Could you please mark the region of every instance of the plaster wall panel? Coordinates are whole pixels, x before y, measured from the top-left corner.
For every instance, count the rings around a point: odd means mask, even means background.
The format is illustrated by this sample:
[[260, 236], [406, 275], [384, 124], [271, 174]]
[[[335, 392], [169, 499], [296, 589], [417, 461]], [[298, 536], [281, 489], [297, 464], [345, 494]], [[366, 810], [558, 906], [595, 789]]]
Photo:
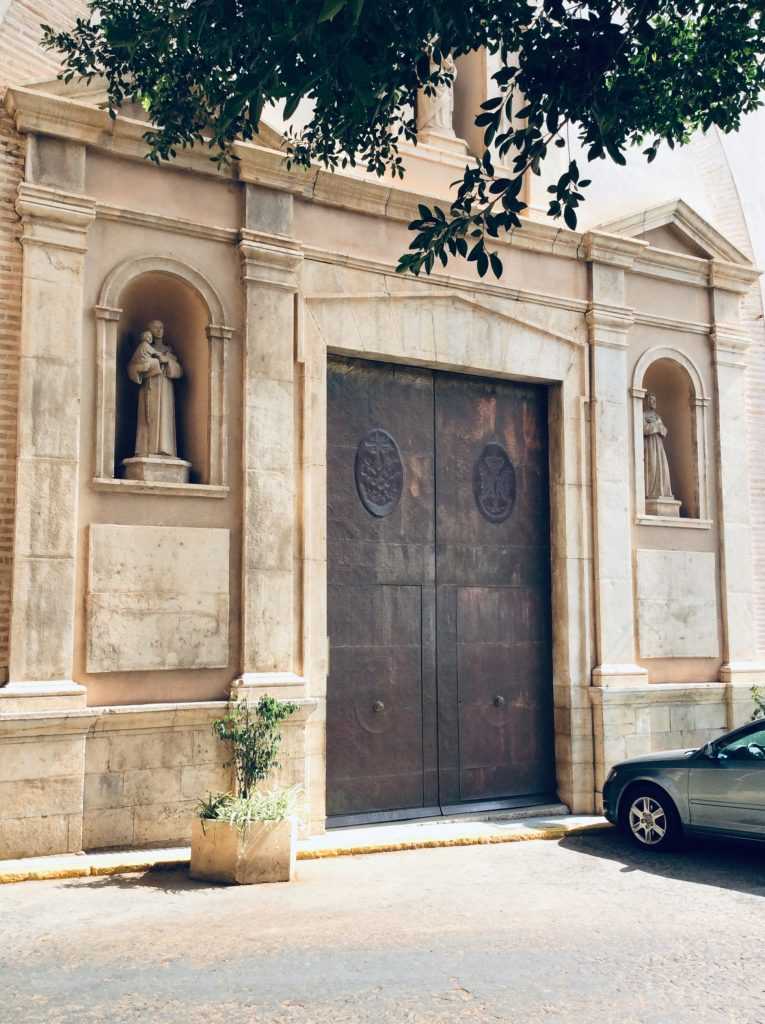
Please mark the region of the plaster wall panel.
[[87, 596], [87, 671], [98, 672], [224, 667], [228, 662], [229, 576], [229, 530], [222, 529], [134, 526], [99, 524], [90, 527], [90, 551]]
[[638, 628], [641, 658], [713, 658], [719, 656], [718, 616], [716, 588], [716, 558], [713, 552], [696, 552], [642, 549], [637, 551]]

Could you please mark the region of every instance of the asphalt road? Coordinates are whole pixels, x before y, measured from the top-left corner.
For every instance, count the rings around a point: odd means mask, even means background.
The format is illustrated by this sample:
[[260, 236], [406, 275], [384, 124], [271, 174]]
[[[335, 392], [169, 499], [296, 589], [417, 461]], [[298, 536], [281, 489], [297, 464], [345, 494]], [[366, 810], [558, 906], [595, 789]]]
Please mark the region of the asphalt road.
[[192, 882], [181, 872], [0, 886], [0, 1022], [11, 1024], [137, 1022], [144, 1024], [447, 1024], [469, 1022], [619, 1024], [762, 1024], [765, 1020], [765, 848], [716, 845], [696, 846], [678, 855], [652, 855], [632, 850], [620, 836], [611, 832], [500, 846], [432, 850], [300, 863], [300, 880], [292, 884], [226, 888]]

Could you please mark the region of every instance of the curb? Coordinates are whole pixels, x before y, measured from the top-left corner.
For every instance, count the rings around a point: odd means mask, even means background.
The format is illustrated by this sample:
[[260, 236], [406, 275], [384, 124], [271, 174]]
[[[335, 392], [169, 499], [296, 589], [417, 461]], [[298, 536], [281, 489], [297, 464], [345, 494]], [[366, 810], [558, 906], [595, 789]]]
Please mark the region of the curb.
[[297, 860], [312, 860], [339, 857], [427, 849], [493, 845], [542, 840], [555, 840], [585, 832], [606, 830], [615, 827], [608, 823], [594, 823], [566, 828], [553, 828], [541, 829], [531, 832], [523, 832], [482, 836], [468, 836], [439, 839], [428, 839], [407, 841], [395, 843], [382, 843], [357, 846], [298, 851]]
[[[615, 827], [607, 823], [597, 823], [574, 826], [570, 828], [554, 827], [525, 832], [479, 836], [460, 836], [440, 839], [436, 838], [400, 842], [301, 850], [297, 850], [297, 861], [305, 861], [352, 856], [430, 849], [493, 845], [542, 840], [556, 840], [590, 831], [602, 831]], [[189, 865], [190, 857], [183, 857], [172, 860], [159, 860], [144, 856], [109, 864], [88, 864], [59, 868], [33, 868], [3, 872], [0, 863], [0, 885], [29, 881], [58, 880], [91, 877], [103, 877], [122, 874], [152, 871], [167, 871], [183, 869]]]

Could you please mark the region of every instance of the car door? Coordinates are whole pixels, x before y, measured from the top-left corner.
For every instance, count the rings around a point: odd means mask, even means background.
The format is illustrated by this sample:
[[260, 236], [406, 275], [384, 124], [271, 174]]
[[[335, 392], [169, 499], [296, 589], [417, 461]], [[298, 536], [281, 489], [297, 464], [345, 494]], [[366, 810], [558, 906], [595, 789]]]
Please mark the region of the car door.
[[689, 796], [691, 823], [693, 827], [726, 831], [765, 837], [765, 722], [739, 731], [713, 746], [713, 756], [697, 756], [691, 764], [689, 775]]

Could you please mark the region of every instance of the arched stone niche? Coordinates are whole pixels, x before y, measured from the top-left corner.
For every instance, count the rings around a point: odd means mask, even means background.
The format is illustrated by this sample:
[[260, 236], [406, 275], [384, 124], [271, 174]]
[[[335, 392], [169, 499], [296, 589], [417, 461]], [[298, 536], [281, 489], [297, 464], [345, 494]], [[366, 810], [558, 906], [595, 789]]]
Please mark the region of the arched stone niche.
[[[100, 489], [128, 489], [180, 493], [208, 493], [217, 497], [226, 490], [225, 387], [225, 345], [231, 334], [220, 298], [201, 273], [173, 258], [151, 257], [125, 262], [113, 270], [105, 282], [95, 312], [98, 327], [97, 350], [97, 375], [96, 486]], [[121, 480], [121, 462], [134, 454], [138, 391], [127, 375], [127, 364], [148, 321], [161, 320], [165, 326], [165, 337], [177, 355], [184, 372], [182, 378], [174, 382], [178, 457], [191, 462], [190, 484]]]
[[[708, 489], [708, 446], [707, 411], [710, 403], [697, 367], [687, 355], [673, 348], [658, 347], [646, 351], [636, 363], [631, 391], [633, 402], [633, 421], [635, 504], [638, 522], [644, 524], [708, 526], [710, 513]], [[678, 518], [647, 514], [645, 491], [645, 474], [643, 420], [646, 398], [649, 393], [656, 395], [656, 408], [667, 429], [664, 446], [669, 466], [674, 497], [681, 502]]]

